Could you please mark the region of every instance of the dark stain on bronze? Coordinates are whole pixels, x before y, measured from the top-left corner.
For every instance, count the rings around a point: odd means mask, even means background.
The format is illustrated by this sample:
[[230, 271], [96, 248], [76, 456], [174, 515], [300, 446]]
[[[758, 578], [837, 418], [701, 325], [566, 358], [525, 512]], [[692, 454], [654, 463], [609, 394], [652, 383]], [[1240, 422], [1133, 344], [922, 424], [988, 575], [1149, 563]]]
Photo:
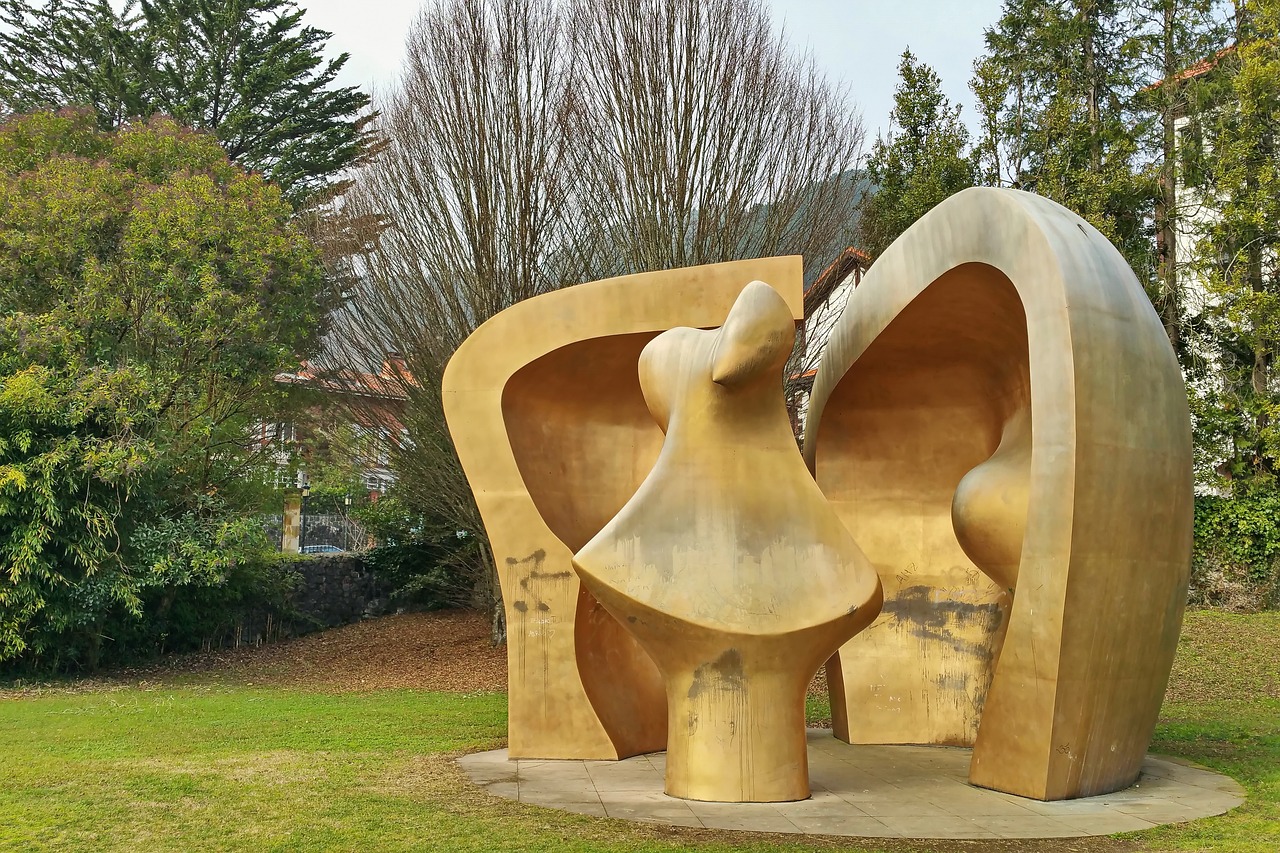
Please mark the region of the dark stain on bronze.
[[723, 653], [715, 660], [699, 666], [695, 669], [688, 695], [688, 699], [696, 699], [708, 690], [740, 690], [744, 687], [745, 677], [741, 654], [735, 649], [730, 648]]
[[[520, 586], [527, 589], [529, 579], [541, 576], [537, 570], [546, 559], [546, 553], [544, 549], [538, 549], [526, 557], [522, 558], [511, 557], [507, 557], [505, 561], [508, 567], [513, 569], [520, 565], [531, 563], [533, 564], [533, 568], [526, 577], [521, 578], [519, 582]], [[565, 572], [566, 575], [570, 573]]]
[[539, 549], [524, 558], [508, 557], [506, 559], [507, 565], [512, 566], [531, 562], [538, 566], [545, 561], [546, 553], [544, 549]]
[[949, 629], [952, 625], [981, 624], [989, 634], [998, 627], [1003, 617], [999, 603], [993, 602], [980, 604], [945, 598], [934, 600], [934, 587], [915, 585], [900, 590], [896, 596], [885, 601], [882, 608], [882, 617], [888, 617], [905, 626], [912, 635], [923, 640], [948, 644], [960, 654], [975, 654], [990, 663], [993, 653], [989, 644], [966, 641], [954, 635]]
[[573, 576], [572, 572], [567, 570], [556, 572], [545, 572], [531, 571], [528, 576], [530, 579], [545, 580], [560, 580], [569, 578]]

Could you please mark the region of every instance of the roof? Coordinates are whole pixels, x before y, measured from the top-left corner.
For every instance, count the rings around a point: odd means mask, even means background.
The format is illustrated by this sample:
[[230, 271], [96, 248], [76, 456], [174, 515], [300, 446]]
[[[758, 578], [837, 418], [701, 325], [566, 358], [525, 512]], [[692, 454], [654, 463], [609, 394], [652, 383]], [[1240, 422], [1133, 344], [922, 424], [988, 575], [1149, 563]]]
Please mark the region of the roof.
[[1203, 76], [1217, 67], [1221, 60], [1236, 50], [1236, 45], [1233, 44], [1218, 50], [1213, 56], [1196, 63], [1168, 78], [1156, 82], [1142, 89], [1143, 92], [1154, 90], [1168, 83], [1177, 83]]
[[288, 385], [299, 385], [330, 393], [371, 397], [381, 399], [403, 401], [409, 399], [403, 388], [406, 383], [413, 384], [413, 379], [407, 373], [403, 376], [396, 376], [385, 369], [380, 373], [369, 373], [347, 369], [315, 371], [308, 362], [304, 362], [298, 372], [277, 374], [274, 378], [277, 383]]
[[834, 261], [823, 270], [804, 294], [804, 313], [806, 317], [811, 315], [828, 297], [835, 287], [857, 269], [865, 269], [871, 265], [871, 259], [867, 254], [854, 247], [848, 247], [841, 252]]

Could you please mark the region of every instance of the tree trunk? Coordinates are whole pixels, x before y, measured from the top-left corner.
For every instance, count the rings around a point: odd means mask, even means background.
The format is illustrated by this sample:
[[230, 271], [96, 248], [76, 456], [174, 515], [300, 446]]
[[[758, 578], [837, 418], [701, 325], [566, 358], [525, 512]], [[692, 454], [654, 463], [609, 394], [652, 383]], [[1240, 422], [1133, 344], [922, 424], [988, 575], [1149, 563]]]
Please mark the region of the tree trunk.
[[1102, 144], [1100, 128], [1100, 91], [1101, 87], [1097, 65], [1095, 40], [1099, 12], [1096, 0], [1086, 0], [1080, 5], [1084, 28], [1083, 61], [1087, 88], [1086, 92], [1090, 142], [1090, 170], [1095, 174], [1100, 174], [1102, 169]]
[[507, 632], [505, 618], [505, 612], [496, 565], [487, 543], [482, 539], [480, 543], [481, 558], [483, 565], [480, 573], [482, 590], [480, 596], [482, 604], [491, 614], [491, 642], [495, 647], [506, 643]]
[[[1263, 402], [1269, 398], [1269, 368], [1272, 356], [1268, 342], [1260, 340], [1254, 343], [1254, 362], [1251, 373], [1251, 389], [1255, 398], [1260, 404], [1255, 420], [1256, 454], [1254, 465], [1256, 472], [1260, 474], [1272, 473], [1274, 464], [1267, 450], [1264, 434], [1269, 425], [1269, 415]], [[1247, 251], [1248, 273], [1250, 289], [1255, 293], [1261, 293], [1265, 288], [1262, 268], [1263, 252], [1259, 241], [1255, 239], [1250, 241]]]
[[1176, 353], [1180, 347], [1182, 316], [1182, 305], [1180, 284], [1178, 280], [1177, 231], [1177, 167], [1176, 128], [1178, 92], [1172, 81], [1178, 71], [1175, 40], [1175, 0], [1165, 0], [1163, 12], [1162, 43], [1162, 79], [1166, 82], [1162, 95], [1162, 159], [1160, 181], [1160, 195], [1156, 210], [1159, 275], [1162, 292], [1158, 306], [1163, 326]]

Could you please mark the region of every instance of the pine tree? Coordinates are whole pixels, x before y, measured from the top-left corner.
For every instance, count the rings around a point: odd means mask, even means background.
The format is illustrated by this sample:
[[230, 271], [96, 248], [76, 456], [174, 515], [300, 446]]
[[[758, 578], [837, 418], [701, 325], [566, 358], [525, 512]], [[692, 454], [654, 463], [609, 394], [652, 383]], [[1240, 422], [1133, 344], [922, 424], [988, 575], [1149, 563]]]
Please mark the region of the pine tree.
[[1272, 376], [1274, 361], [1280, 349], [1280, 0], [1240, 0], [1235, 9], [1235, 45], [1218, 57], [1200, 96], [1207, 102], [1191, 128], [1191, 139], [1201, 143], [1189, 152], [1197, 191], [1213, 214], [1202, 224], [1197, 266], [1215, 300], [1204, 321], [1212, 328], [1215, 366], [1221, 377], [1221, 390], [1208, 402], [1239, 417], [1223, 427], [1222, 439], [1233, 447], [1222, 469], [1234, 481], [1273, 481], [1280, 457], [1280, 394], [1276, 393]]
[[968, 152], [969, 133], [960, 119], [960, 105], [951, 105], [942, 92], [940, 80], [935, 71], [907, 50], [902, 55], [899, 67], [900, 82], [895, 93], [895, 106], [891, 114], [891, 128], [887, 138], [877, 139], [867, 166], [867, 175], [875, 190], [862, 201], [860, 227], [860, 248], [875, 257], [914, 222], [947, 197], [974, 184], [977, 178], [975, 157]]
[[247, 168], [265, 173], [296, 200], [319, 188], [360, 157], [365, 140], [357, 117], [370, 99], [354, 87], [335, 87], [336, 76], [347, 60], [347, 53], [326, 62], [321, 53], [330, 33], [302, 24], [303, 12], [289, 0], [141, 0], [142, 28], [156, 71], [148, 91], [152, 110], [168, 114], [183, 124], [214, 131], [232, 159]]
[[1119, 247], [1145, 284], [1154, 280], [1155, 266], [1151, 222], [1157, 194], [1154, 178], [1139, 166], [1140, 117], [1135, 111], [1132, 98], [1144, 83], [1134, 57], [1133, 40], [1138, 32], [1136, 20], [1120, 0], [1009, 0], [997, 25], [986, 33], [987, 53], [976, 62], [974, 83], [984, 130], [978, 146], [984, 180], [1042, 194], [1083, 215]]
[[27, 0], [0, 0], [0, 45], [0, 108], [19, 113], [46, 106], [92, 105], [104, 131], [118, 127], [129, 118], [168, 114], [181, 124], [214, 132], [234, 161], [273, 179], [296, 205], [337, 180], [343, 170], [359, 161], [370, 140], [360, 116], [370, 99], [356, 88], [335, 86], [335, 80], [348, 55], [326, 61], [321, 54], [330, 33], [302, 24], [303, 12], [290, 0], [133, 0], [117, 15], [105, 0], [49, 0], [37, 8]]
[[106, 0], [51, 0], [38, 8], [26, 0], [0, 0], [0, 116], [7, 112], [25, 112], [46, 106], [80, 105], [93, 107], [103, 130], [113, 129], [130, 116], [146, 112], [138, 95], [134, 69], [132, 32], [136, 22], [127, 12], [118, 15]]

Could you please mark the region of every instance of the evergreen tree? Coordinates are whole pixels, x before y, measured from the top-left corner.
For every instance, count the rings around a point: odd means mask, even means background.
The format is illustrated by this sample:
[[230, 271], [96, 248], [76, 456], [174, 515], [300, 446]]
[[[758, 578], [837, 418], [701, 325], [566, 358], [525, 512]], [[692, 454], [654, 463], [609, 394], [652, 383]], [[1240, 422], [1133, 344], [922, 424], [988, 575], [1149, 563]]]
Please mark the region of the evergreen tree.
[[941, 91], [939, 78], [935, 71], [907, 50], [902, 55], [899, 67], [900, 82], [896, 91], [889, 136], [877, 140], [867, 166], [868, 178], [875, 189], [861, 203], [860, 248], [875, 257], [913, 223], [945, 198], [976, 183], [976, 159], [966, 151], [969, 143], [968, 131], [960, 120], [960, 105], [952, 106]]
[[1235, 9], [1235, 46], [1219, 55], [1198, 94], [1204, 102], [1189, 129], [1188, 172], [1197, 193], [1211, 213], [1201, 224], [1197, 267], [1213, 298], [1203, 322], [1209, 334], [1208, 359], [1221, 380], [1203, 391], [1200, 411], [1221, 413], [1211, 421], [1218, 425], [1217, 448], [1230, 447], [1219, 470], [1239, 484], [1274, 483], [1280, 451], [1280, 399], [1271, 373], [1280, 344], [1280, 88], [1280, 0], [1240, 0]]
[[986, 33], [987, 52], [975, 65], [976, 76], [973, 85], [982, 118], [983, 135], [978, 144], [983, 176], [989, 182], [1029, 190], [1053, 199], [1084, 216], [1118, 246], [1145, 284], [1154, 280], [1155, 266], [1151, 222], [1157, 195], [1154, 177], [1140, 167], [1138, 138], [1141, 118], [1135, 111], [1132, 98], [1144, 84], [1133, 50], [1139, 26], [1128, 5], [1115, 0], [1009, 0], [997, 25]]
[[49, 0], [36, 8], [27, 0], [0, 0], [0, 111], [23, 112], [46, 106], [92, 105], [104, 130], [114, 129], [130, 118], [168, 114], [181, 124], [214, 132], [234, 161], [247, 168], [260, 171], [282, 187], [295, 205], [336, 180], [342, 171], [358, 161], [370, 140], [359, 116], [370, 100], [357, 89], [333, 84], [348, 55], [325, 61], [321, 53], [330, 33], [302, 24], [303, 12], [288, 0], [131, 0], [118, 15], [105, 0]]
[[117, 15], [106, 0], [52, 0], [38, 7], [24, 0], [0, 0], [0, 114], [33, 110], [46, 105], [79, 105], [93, 107], [104, 130], [115, 127], [132, 115], [145, 113], [135, 80], [132, 31], [133, 26], [124, 15]]

